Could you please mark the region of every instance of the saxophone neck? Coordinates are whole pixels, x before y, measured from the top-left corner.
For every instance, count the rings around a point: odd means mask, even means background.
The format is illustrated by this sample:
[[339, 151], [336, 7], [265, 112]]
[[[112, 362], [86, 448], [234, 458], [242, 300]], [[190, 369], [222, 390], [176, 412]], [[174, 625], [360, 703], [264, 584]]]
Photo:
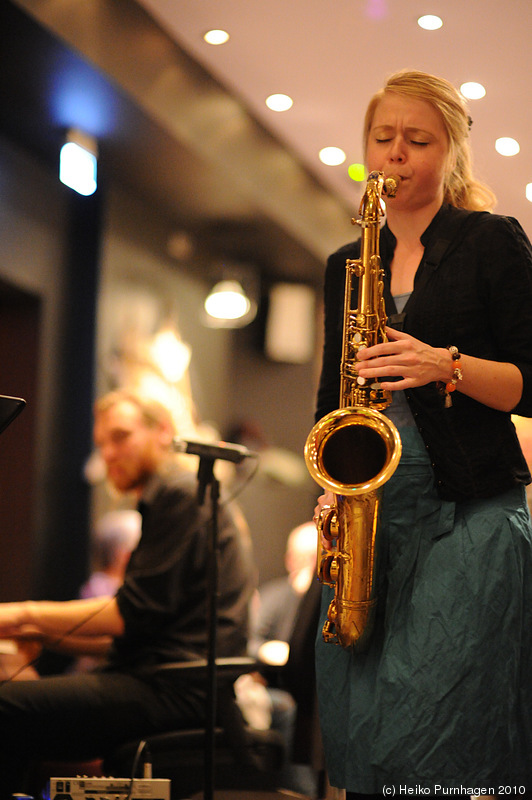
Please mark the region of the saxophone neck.
[[391, 176], [385, 177], [384, 172], [374, 171], [369, 174], [364, 194], [361, 201], [359, 212], [359, 219], [353, 221], [363, 228], [379, 225], [380, 219], [385, 215], [385, 207], [383, 199], [383, 195], [391, 198], [395, 196], [401, 179], [397, 176]]

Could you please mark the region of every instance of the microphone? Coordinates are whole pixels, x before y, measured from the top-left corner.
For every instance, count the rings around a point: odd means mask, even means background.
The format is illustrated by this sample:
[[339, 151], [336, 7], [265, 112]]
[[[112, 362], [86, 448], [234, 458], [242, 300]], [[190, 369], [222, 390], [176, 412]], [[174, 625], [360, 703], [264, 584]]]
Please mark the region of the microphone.
[[218, 459], [229, 461], [235, 463], [240, 463], [246, 458], [256, 458], [257, 454], [249, 450], [244, 446], [222, 441], [215, 443], [183, 440], [178, 438], [174, 438], [173, 445], [175, 451], [191, 455], [195, 455], [213, 460]]

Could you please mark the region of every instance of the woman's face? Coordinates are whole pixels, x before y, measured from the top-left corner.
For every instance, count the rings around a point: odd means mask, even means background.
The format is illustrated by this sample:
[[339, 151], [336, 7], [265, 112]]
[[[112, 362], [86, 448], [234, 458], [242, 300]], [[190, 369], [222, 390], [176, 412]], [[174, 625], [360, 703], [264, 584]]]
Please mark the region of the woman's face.
[[366, 156], [369, 171], [378, 170], [387, 175], [397, 175], [402, 179], [396, 197], [386, 201], [394, 209], [414, 210], [433, 205], [437, 210], [443, 201], [445, 179], [450, 169], [449, 146], [448, 137], [440, 113], [427, 101], [394, 94], [386, 94], [376, 107], [369, 134]]

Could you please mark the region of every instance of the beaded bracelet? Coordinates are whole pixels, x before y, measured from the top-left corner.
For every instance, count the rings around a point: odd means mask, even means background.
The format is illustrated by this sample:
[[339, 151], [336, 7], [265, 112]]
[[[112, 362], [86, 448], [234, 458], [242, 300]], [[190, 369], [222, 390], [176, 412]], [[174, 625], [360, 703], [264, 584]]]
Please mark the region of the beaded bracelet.
[[463, 375], [461, 365], [461, 356], [456, 346], [452, 345], [447, 347], [451, 355], [454, 365], [453, 373], [450, 381], [446, 383], [439, 381], [437, 382], [438, 390], [445, 396], [445, 407], [448, 408], [452, 406], [452, 402], [451, 393], [455, 391], [458, 381], [463, 380]]

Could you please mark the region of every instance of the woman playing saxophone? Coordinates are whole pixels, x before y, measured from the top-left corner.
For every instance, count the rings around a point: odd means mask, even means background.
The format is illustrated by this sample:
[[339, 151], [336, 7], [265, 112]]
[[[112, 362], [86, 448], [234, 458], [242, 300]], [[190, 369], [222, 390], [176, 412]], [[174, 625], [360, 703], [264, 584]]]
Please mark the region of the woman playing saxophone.
[[[347, 800], [363, 795], [382, 795], [385, 787], [430, 793], [467, 787], [491, 795], [511, 785], [517, 794], [532, 790], [532, 529], [524, 489], [531, 479], [510, 415], [532, 416], [532, 247], [517, 220], [491, 213], [496, 201], [491, 191], [473, 177], [469, 138], [470, 119], [462, 97], [449, 82], [425, 73], [406, 71], [394, 74], [367, 107], [364, 136], [367, 169], [398, 177], [397, 195], [386, 199], [386, 223], [380, 235], [380, 254], [384, 271], [384, 296], [387, 315], [386, 340], [358, 351], [357, 372], [364, 381], [380, 379], [382, 390], [392, 392], [392, 403], [385, 411], [399, 431], [403, 450], [397, 469], [383, 488], [377, 610], [373, 634], [365, 653], [317, 641], [317, 669], [321, 724], [330, 783], [347, 790]], [[316, 420], [338, 408], [346, 259], [359, 258], [358, 242], [341, 247], [328, 261], [325, 285], [325, 344]], [[316, 505], [315, 516], [335, 500], [326, 492]], [[324, 588], [324, 618], [333, 589]]]

